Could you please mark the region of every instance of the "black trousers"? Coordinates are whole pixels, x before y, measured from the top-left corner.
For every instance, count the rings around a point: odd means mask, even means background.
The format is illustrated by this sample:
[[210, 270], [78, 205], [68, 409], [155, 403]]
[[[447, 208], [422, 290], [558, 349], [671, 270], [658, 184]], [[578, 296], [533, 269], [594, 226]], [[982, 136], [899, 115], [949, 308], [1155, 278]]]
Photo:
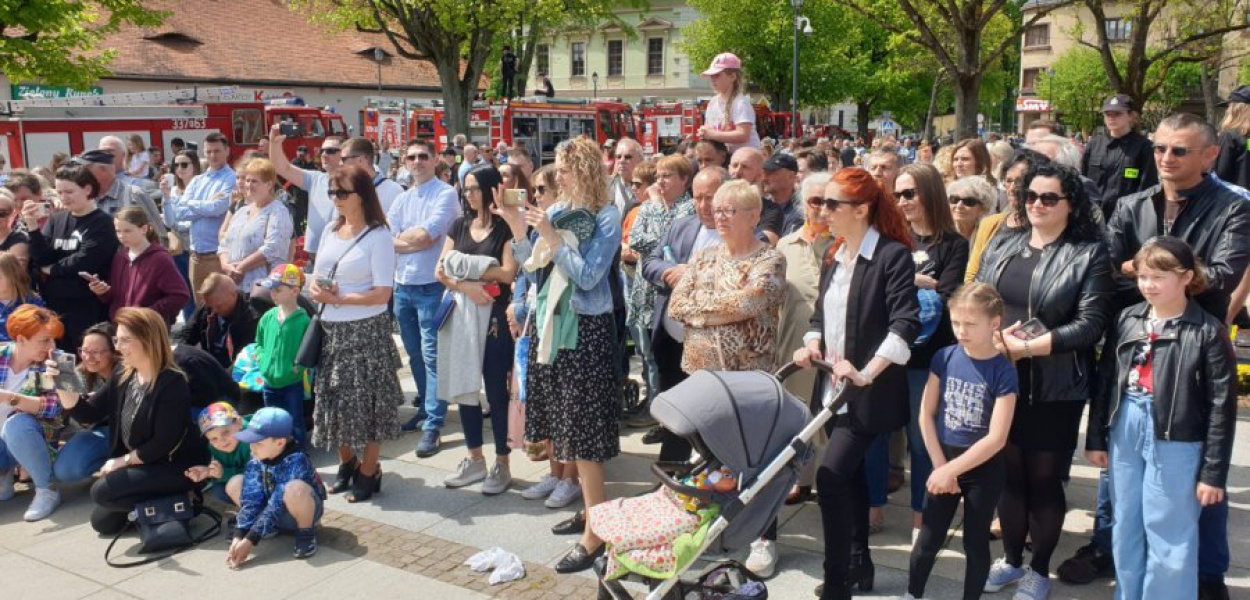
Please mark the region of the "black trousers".
[[156, 463], [125, 467], [109, 473], [93, 483], [90, 494], [97, 506], [91, 518], [93, 528], [99, 533], [108, 534], [116, 533], [126, 522], [126, 516], [139, 501], [190, 491], [200, 486], [184, 476], [186, 467], [167, 463]]
[[[688, 376], [681, 368], [684, 344], [673, 339], [661, 326], [653, 338], [652, 350], [657, 367], [661, 392], [669, 390], [684, 381]], [[664, 430], [658, 460], [669, 462], [683, 462], [691, 459], [692, 445], [685, 439]]]
[[[908, 592], [918, 599], [923, 596], [925, 587], [939, 552], [961, 501], [964, 507], [963, 544], [966, 560], [963, 600], [975, 600], [981, 597], [990, 568], [990, 527], [1006, 479], [1005, 464], [1002, 455], [998, 454], [958, 478], [960, 494], [926, 495], [922, 528], [916, 545], [911, 554]], [[943, 446], [948, 461], [953, 460], [968, 449]]]
[[850, 598], [850, 590], [847, 579], [849, 564], [853, 555], [858, 560], [869, 560], [868, 537], [868, 493], [864, 462], [866, 451], [879, 434], [860, 431], [850, 426], [848, 416], [839, 416], [834, 419], [827, 447], [816, 477], [824, 537], [825, 555], [823, 566], [824, 578], [824, 600]]

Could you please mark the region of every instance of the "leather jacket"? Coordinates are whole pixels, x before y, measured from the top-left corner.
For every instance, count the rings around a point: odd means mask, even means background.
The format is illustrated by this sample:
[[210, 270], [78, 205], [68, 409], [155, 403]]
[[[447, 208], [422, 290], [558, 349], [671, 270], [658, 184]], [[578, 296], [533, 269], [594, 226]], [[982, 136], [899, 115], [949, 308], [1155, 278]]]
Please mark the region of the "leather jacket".
[[[1205, 443], [1198, 481], [1216, 487], [1224, 488], [1231, 457], [1236, 422], [1237, 402], [1234, 380], [1237, 366], [1228, 332], [1221, 321], [1204, 310], [1197, 302], [1190, 301], [1182, 315], [1166, 324], [1152, 344], [1153, 414], [1155, 437], [1160, 440]], [[1109, 334], [1103, 353], [1099, 389], [1091, 406], [1086, 446], [1088, 450], [1106, 451], [1111, 426], [1117, 414], [1132, 365], [1133, 355], [1139, 343], [1146, 338], [1150, 307], [1144, 302], [1125, 310]]]
[[[1031, 279], [1029, 295], [1029, 314], [1043, 323], [1052, 336], [1051, 354], [1030, 359], [1031, 381], [1027, 396], [1031, 403], [1075, 401], [1085, 402], [1093, 392], [1096, 346], [1110, 323], [1113, 285], [1107, 250], [1102, 242], [1076, 242], [1062, 237], [1044, 249]], [[1027, 247], [1030, 232], [1001, 233], [992, 240], [984, 255], [982, 266], [975, 280], [999, 287], [1003, 271], [1008, 262]]]
[[1134, 279], [1121, 275], [1120, 265], [1132, 258], [1145, 242], [1158, 235], [1167, 234], [1186, 241], [1204, 264], [1208, 283], [1207, 291], [1196, 298], [1207, 310], [1217, 315], [1226, 315], [1230, 295], [1239, 283], [1250, 261], [1250, 203], [1212, 178], [1204, 177], [1201, 184], [1179, 193], [1187, 199], [1170, 230], [1163, 230], [1164, 195], [1160, 184], [1120, 198], [1107, 227], [1108, 244], [1117, 284], [1118, 307], [1123, 308], [1141, 301]]

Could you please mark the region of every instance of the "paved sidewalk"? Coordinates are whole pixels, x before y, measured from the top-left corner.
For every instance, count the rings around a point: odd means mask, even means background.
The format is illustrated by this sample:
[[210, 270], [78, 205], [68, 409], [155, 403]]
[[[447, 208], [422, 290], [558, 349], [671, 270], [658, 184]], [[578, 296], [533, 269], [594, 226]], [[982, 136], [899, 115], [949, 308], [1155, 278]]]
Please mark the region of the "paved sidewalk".
[[[368, 503], [356, 505], [331, 497], [319, 536], [321, 551], [309, 561], [292, 560], [289, 535], [263, 542], [245, 568], [234, 572], [225, 568], [226, 537], [219, 537], [194, 550], [159, 563], [131, 569], [112, 569], [103, 563], [106, 543], [86, 525], [92, 508], [83, 485], [64, 490], [65, 504], [49, 519], [34, 524], [20, 521], [31, 494], [0, 504], [0, 597], [5, 600], [222, 598], [240, 593], [270, 599], [314, 599], [428, 597], [447, 600], [495, 597], [509, 599], [594, 599], [595, 580], [589, 575], [558, 576], [550, 569], [577, 539], [550, 535], [550, 526], [571, 515], [577, 506], [551, 511], [537, 501], [524, 501], [517, 492], [543, 475], [547, 464], [531, 462], [520, 452], [513, 452], [514, 488], [501, 496], [484, 497], [477, 486], [452, 491], [442, 486], [442, 480], [466, 454], [454, 409], [449, 418], [442, 452], [428, 459], [417, 459], [413, 451], [419, 435], [409, 434], [383, 445], [383, 492]], [[787, 600], [808, 599], [819, 578], [821, 560], [820, 521], [818, 506], [785, 507], [781, 515], [781, 560], [778, 575], [768, 582], [770, 597]], [[1229, 485], [1233, 509], [1229, 532], [1234, 567], [1228, 576], [1233, 598], [1250, 598], [1250, 433], [1249, 416], [1243, 417]], [[872, 538], [873, 557], [878, 567], [875, 590], [866, 597], [897, 597], [905, 591], [910, 539], [907, 486], [886, 507], [887, 530]], [[624, 454], [608, 464], [609, 497], [640, 493], [654, 484], [648, 469], [656, 447], [641, 445], [642, 430], [627, 430], [622, 442]], [[1055, 565], [1083, 543], [1090, 527], [1096, 471], [1080, 460], [1068, 490], [1070, 510]], [[472, 553], [497, 545], [523, 558], [528, 576], [511, 584], [489, 587], [486, 574], [476, 574], [462, 564]], [[935, 567], [928, 598], [959, 597], [963, 566], [958, 533]], [[1056, 581], [1052, 599], [1110, 600], [1113, 588], [1109, 580], [1088, 586], [1070, 587]], [[325, 452], [313, 455], [324, 477], [333, 477], [334, 458]], [[411, 394], [411, 378], [405, 373], [401, 379]], [[1008, 600], [1005, 592], [984, 597]]]

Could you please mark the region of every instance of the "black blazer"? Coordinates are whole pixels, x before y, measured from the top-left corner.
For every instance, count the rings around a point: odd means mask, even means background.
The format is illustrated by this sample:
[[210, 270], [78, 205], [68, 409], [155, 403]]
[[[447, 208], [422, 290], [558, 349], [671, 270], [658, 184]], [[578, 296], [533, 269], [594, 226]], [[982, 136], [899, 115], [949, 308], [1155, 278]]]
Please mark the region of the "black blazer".
[[[873, 357], [877, 349], [890, 333], [895, 333], [910, 345], [920, 331], [919, 307], [914, 279], [915, 269], [912, 253], [904, 244], [881, 236], [870, 260], [858, 257], [851, 280], [846, 315], [828, 315], [828, 318], [842, 318], [846, 320], [845, 357], [862, 369]], [[872, 385], [862, 388], [851, 385], [847, 387], [848, 409], [852, 428], [868, 433], [883, 433], [896, 430], [907, 424], [909, 412], [908, 387], [905, 365], [891, 365], [878, 375]], [[840, 264], [836, 262], [821, 275], [820, 289], [809, 331], [824, 334], [824, 300], [830, 286], [833, 274]], [[812, 397], [814, 401], [822, 397], [828, 377], [818, 377]]]
[[200, 439], [198, 428], [191, 418], [189, 401], [190, 391], [184, 374], [171, 370], [165, 370], [158, 375], [151, 390], [145, 393], [133, 421], [128, 445], [122, 438], [123, 407], [126, 390], [130, 385], [138, 385], [135, 375], [120, 374], [112, 379], [105, 388], [91, 397], [81, 399], [70, 414], [81, 421], [98, 422], [108, 417], [110, 423], [110, 456], [121, 456], [133, 448], [142, 462], [146, 464], [164, 463], [182, 467], [207, 464], [210, 459], [206, 443]]
[[[644, 278], [657, 287], [652, 321], [650, 328], [653, 339], [662, 326], [672, 290], [663, 279], [663, 273], [674, 266], [689, 263], [697, 236], [703, 224], [697, 215], [689, 215], [675, 220], [656, 246], [648, 255], [643, 257], [641, 266]], [[663, 251], [666, 247], [670, 248], [675, 262], [665, 260]]]

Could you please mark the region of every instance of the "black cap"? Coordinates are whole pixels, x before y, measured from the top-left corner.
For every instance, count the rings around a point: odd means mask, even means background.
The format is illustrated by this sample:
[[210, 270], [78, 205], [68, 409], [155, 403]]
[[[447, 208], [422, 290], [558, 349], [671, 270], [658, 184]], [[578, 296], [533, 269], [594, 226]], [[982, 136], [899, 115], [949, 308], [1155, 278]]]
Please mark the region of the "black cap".
[[797, 161], [792, 155], [778, 152], [769, 157], [763, 164], [763, 170], [770, 172], [780, 169], [787, 169], [797, 173], [799, 169]]
[[74, 158], [72, 161], [82, 165], [95, 164], [114, 165], [114, 154], [108, 150], [89, 150]]
[[1105, 100], [1101, 108], [1100, 112], [1117, 111], [1125, 112], [1130, 111], [1136, 112], [1138, 110], [1136, 104], [1131, 97], [1123, 94], [1117, 94]]
[[446, 147], [441, 153], [442, 155], [447, 156], [456, 156], [457, 154], [454, 148], [450, 147]]
[[1250, 104], [1250, 86], [1240, 86], [1230, 94], [1227, 99], [1219, 103], [1219, 106], [1226, 106], [1231, 103], [1246, 103]]

